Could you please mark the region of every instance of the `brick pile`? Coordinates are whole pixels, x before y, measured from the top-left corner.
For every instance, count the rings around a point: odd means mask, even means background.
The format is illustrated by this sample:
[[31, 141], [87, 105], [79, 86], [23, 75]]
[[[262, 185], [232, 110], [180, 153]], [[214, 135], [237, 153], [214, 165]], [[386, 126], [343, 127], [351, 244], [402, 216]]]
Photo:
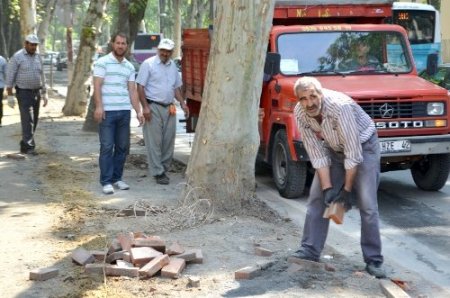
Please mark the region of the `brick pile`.
[[195, 249], [187, 250], [176, 242], [167, 247], [165, 241], [158, 236], [148, 236], [142, 233], [129, 233], [120, 233], [112, 242], [108, 249], [104, 251], [96, 250], [88, 251], [83, 248], [77, 248], [71, 255], [73, 263], [84, 266], [86, 273], [95, 275], [118, 276], [149, 278], [160, 272], [160, 277], [173, 278], [179, 278], [182, 272], [188, 264], [199, 264], [203, 263], [203, 257], [201, 249]]

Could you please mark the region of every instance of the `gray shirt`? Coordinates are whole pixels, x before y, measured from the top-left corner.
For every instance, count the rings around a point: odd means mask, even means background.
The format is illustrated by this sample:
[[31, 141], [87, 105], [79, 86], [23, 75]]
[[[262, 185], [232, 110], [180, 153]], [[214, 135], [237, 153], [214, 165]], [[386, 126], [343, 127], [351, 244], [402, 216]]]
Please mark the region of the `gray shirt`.
[[6, 86], [5, 85], [6, 67], [7, 65], [6, 59], [4, 57], [0, 56], [0, 89], [2, 89]]
[[346, 169], [350, 169], [358, 165], [363, 161], [362, 148], [361, 144], [369, 140], [372, 135], [376, 132], [375, 124], [368, 114], [352, 99], [346, 95], [342, 93], [326, 89], [322, 89], [323, 94], [322, 113], [322, 123], [320, 124], [313, 118], [308, 116], [299, 103], [296, 105], [294, 112], [304, 145], [314, 168], [320, 168], [330, 166], [331, 162], [328, 154], [328, 150], [332, 150], [336, 152], [341, 152], [345, 155], [344, 166]]
[[42, 59], [38, 53], [36, 53], [33, 55], [28, 54], [25, 49], [21, 49], [12, 56], [9, 62], [7, 71], [6, 84], [7, 87], [14, 87], [16, 86], [22, 89], [40, 89], [42, 88], [45, 92], [45, 76], [44, 76]]
[[140, 67], [136, 81], [139, 85], [144, 86], [146, 98], [153, 101], [160, 102], [164, 104], [168, 104], [172, 103], [175, 96], [175, 90], [183, 85], [176, 65], [171, 59], [164, 65], [157, 55], [145, 60]]

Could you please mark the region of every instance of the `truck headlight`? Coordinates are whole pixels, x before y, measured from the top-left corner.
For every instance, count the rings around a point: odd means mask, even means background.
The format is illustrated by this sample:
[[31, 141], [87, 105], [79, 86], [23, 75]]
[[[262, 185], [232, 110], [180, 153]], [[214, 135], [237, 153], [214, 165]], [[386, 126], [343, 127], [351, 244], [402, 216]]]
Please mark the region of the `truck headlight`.
[[444, 113], [444, 103], [438, 102], [431, 102], [427, 104], [427, 115], [434, 116], [443, 115]]

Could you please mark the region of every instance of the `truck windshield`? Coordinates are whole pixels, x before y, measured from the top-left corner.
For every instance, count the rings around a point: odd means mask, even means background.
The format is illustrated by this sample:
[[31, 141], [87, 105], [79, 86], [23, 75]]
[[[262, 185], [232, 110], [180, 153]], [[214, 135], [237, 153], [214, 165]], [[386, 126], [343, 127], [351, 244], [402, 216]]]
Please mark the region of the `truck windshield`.
[[352, 31], [344, 32], [316, 32], [286, 33], [279, 36], [277, 41], [278, 51], [281, 56], [280, 70], [285, 75], [301, 75], [354, 74], [406, 73], [412, 71], [411, 60], [403, 37], [399, 32], [384, 31], [370, 32]]

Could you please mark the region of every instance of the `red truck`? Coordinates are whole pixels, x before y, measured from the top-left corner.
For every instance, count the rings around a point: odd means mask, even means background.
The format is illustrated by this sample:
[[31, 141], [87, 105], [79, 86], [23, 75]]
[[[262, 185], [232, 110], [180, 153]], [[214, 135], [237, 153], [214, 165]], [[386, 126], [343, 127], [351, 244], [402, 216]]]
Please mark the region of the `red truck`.
[[[449, 174], [450, 159], [449, 96], [448, 91], [418, 77], [405, 30], [398, 25], [384, 24], [385, 20], [392, 15], [392, 1], [335, 1], [310, 0], [306, 1], [276, 1], [273, 24], [270, 34], [264, 77], [268, 78], [263, 84], [260, 100], [260, 146], [257, 161], [263, 161], [272, 167], [273, 178], [280, 194], [287, 198], [295, 198], [302, 194], [308, 179], [313, 171], [296, 125], [293, 110], [297, 102], [293, 93], [293, 84], [301, 76], [316, 76], [324, 87], [345, 93], [357, 101], [374, 120], [380, 137], [380, 146], [382, 154], [381, 169], [385, 171], [410, 169], [415, 185], [424, 190], [440, 190], [445, 184]], [[182, 64], [183, 88], [191, 112], [187, 122], [187, 131], [194, 131], [199, 115], [210, 44], [210, 32], [206, 29], [187, 29], [183, 31]], [[351, 62], [357, 52], [356, 45], [363, 40], [369, 47], [369, 53], [373, 66], [357, 69]]]

